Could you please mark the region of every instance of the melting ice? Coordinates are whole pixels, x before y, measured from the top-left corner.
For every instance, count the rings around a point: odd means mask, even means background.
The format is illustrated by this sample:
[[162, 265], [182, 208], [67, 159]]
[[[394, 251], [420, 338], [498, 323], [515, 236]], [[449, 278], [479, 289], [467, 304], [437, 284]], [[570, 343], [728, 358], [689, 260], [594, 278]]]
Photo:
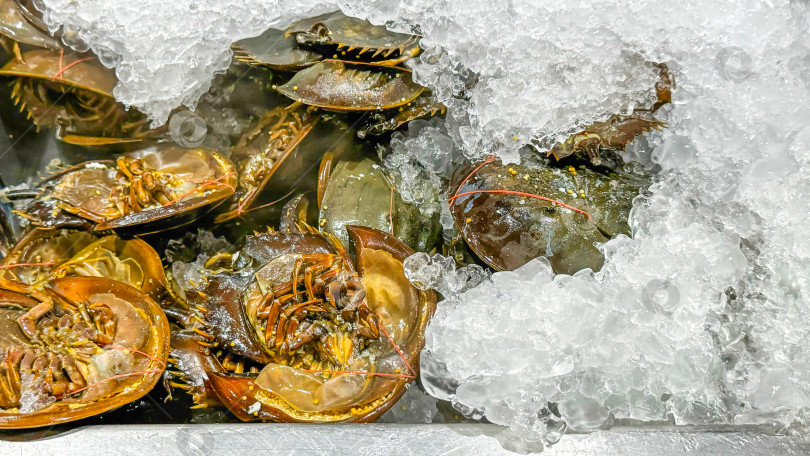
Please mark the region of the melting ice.
[[[515, 450], [536, 450], [569, 428], [591, 430], [608, 426], [616, 419], [673, 420], [677, 423], [759, 423], [804, 424], [810, 404], [810, 306], [810, 242], [807, 203], [810, 192], [810, 46], [807, 2], [785, 0], [728, 2], [704, 0], [662, 1], [432, 0], [364, 0], [332, 4], [305, 0], [192, 1], [41, 0], [49, 9], [45, 19], [54, 27], [62, 26], [76, 46], [89, 46], [117, 71], [120, 82], [114, 91], [119, 100], [145, 111], [157, 124], [165, 121], [171, 109], [183, 103], [192, 108], [215, 72], [228, 67], [230, 42], [299, 17], [333, 8], [400, 30], [423, 34], [425, 51], [412, 65], [416, 80], [430, 88], [450, 109], [446, 121], [398, 138], [392, 148], [422, 154], [398, 163], [414, 173], [417, 165], [438, 176], [433, 164], [450, 161], [452, 149], [474, 159], [492, 153], [514, 162], [519, 147], [531, 143], [542, 149], [584, 124], [650, 102], [655, 75], [646, 62], [666, 62], [676, 79], [674, 103], [658, 114], [670, 127], [636, 142], [625, 155], [659, 171], [650, 196], [637, 200], [631, 215], [632, 238], [620, 237], [602, 245], [607, 260], [601, 272], [553, 277], [547, 262], [537, 259], [517, 271], [496, 273], [482, 284], [442, 301], [430, 327], [422, 365], [426, 391], [451, 401], [460, 412], [510, 427], [502, 440]], [[404, 187], [405, 198], [421, 197]]]

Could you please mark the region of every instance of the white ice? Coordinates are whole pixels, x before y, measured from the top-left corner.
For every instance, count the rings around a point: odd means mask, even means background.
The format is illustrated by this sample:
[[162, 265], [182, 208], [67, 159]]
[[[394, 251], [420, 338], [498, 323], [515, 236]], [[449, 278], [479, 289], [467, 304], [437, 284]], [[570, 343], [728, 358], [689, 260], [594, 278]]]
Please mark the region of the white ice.
[[415, 204], [427, 216], [440, 212], [447, 179], [451, 176], [454, 162], [460, 161], [463, 157], [446, 130], [443, 119], [438, 118], [427, 120], [415, 120], [408, 124], [407, 135], [397, 131], [393, 134], [389, 146], [385, 147], [383, 165], [405, 201]]
[[457, 269], [454, 259], [436, 253], [432, 257], [423, 252], [418, 252], [405, 259], [403, 264], [406, 277], [420, 289], [433, 289], [445, 296], [457, 295], [477, 286], [490, 277], [490, 272], [478, 265], [468, 265]]
[[422, 392], [415, 384], [411, 384], [405, 393], [395, 405], [380, 418], [379, 422], [388, 423], [395, 423], [418, 424], [432, 423], [438, 412], [437, 405], [437, 399]]

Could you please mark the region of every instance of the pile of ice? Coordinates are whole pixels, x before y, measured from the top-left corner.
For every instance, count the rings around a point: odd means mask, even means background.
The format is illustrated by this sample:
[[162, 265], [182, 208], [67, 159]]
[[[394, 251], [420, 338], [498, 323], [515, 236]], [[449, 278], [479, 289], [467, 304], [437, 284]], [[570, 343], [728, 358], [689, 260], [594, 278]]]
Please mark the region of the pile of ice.
[[[181, 104], [193, 108], [209, 87], [213, 73], [225, 70], [230, 62], [230, 44], [239, 39], [257, 35], [270, 26], [282, 27], [297, 18], [341, 7], [344, 11], [400, 30], [421, 32], [427, 50], [415, 64], [417, 81], [431, 87], [456, 117], [454, 138], [470, 152], [514, 152], [520, 144], [534, 140], [548, 143], [550, 137], [558, 138], [574, 126], [650, 99], [656, 72], [629, 46], [616, 46], [622, 43], [609, 26], [583, 27], [581, 14], [547, 8], [527, 1], [493, 5], [487, 2], [417, 1], [400, 4], [399, 0], [327, 3], [314, 0], [252, 0], [224, 3], [217, 0], [171, 2], [148, 0], [133, 4], [124, 0], [39, 0], [46, 10], [44, 18], [53, 31], [62, 28], [65, 42], [78, 50], [92, 49], [106, 66], [115, 67], [120, 82], [113, 91], [118, 99], [147, 113], [156, 125], [166, 121], [171, 110]], [[587, 6], [585, 18], [602, 8]], [[591, 40], [581, 40], [579, 34], [591, 33]]]
[[[650, 103], [656, 73], [646, 62], [667, 62], [677, 82], [673, 104], [658, 114], [670, 127], [635, 144], [626, 156], [661, 169], [651, 196], [637, 202], [631, 216], [633, 238], [618, 238], [603, 246], [607, 260], [602, 272], [555, 277], [541, 259], [517, 271], [498, 273], [478, 286], [442, 302], [429, 328], [422, 378], [429, 393], [451, 400], [465, 414], [509, 426], [509, 447], [528, 450], [556, 440], [566, 428], [591, 429], [610, 426], [614, 419], [673, 420], [678, 423], [804, 423], [810, 406], [810, 273], [810, 214], [810, 52], [808, 3], [784, 0], [727, 2], [706, 0], [662, 1], [446, 0], [365, 0], [337, 3], [347, 13], [423, 35], [426, 51], [412, 64], [415, 77], [450, 108], [446, 122], [398, 138], [393, 145], [404, 175], [442, 176], [433, 166], [453, 159], [452, 150], [473, 158], [492, 153], [513, 161], [520, 146], [530, 143], [543, 147], [588, 122]], [[121, 81], [115, 95], [161, 122], [178, 103], [193, 106], [215, 72], [228, 66], [228, 43], [294, 17], [335, 7], [317, 1], [253, 0], [234, 3], [144, 0], [135, 5], [123, 0], [41, 0], [50, 10], [45, 17], [54, 27], [62, 24], [115, 67]], [[436, 193], [435, 181], [402, 193], [414, 201]], [[420, 154], [408, 161], [402, 152]]]
[[[810, 242], [803, 228], [808, 222], [810, 123], [810, 64], [807, 5], [784, 2], [770, 5], [748, 2], [733, 5], [693, 2], [673, 4], [623, 3], [616, 8], [597, 1], [582, 10], [568, 6], [539, 6], [541, 24], [528, 28], [539, 38], [541, 50], [550, 42], [571, 52], [568, 60], [528, 51], [530, 65], [571, 67], [583, 75], [595, 71], [599, 58], [576, 59], [592, 45], [634, 51], [675, 69], [675, 104], [660, 114], [670, 128], [634, 145], [626, 156], [661, 168], [650, 197], [637, 201], [631, 216], [634, 238], [618, 238], [602, 246], [608, 261], [601, 272], [554, 277], [546, 261], [536, 260], [518, 271], [495, 273], [490, 281], [441, 303], [430, 327], [422, 367], [426, 391], [449, 401], [467, 415], [511, 427], [504, 444], [519, 450], [534, 450], [558, 438], [563, 427], [586, 431], [610, 426], [617, 418], [648, 421], [672, 420], [680, 424], [805, 424], [810, 403], [809, 278]], [[504, 133], [532, 121], [542, 132], [544, 109], [530, 119], [514, 117], [516, 100], [582, 96], [562, 86], [553, 86], [557, 94], [518, 91], [454, 115], [447, 124], [470, 122], [458, 129], [457, 144], [477, 144], [492, 123], [477, 122], [488, 114], [500, 114]], [[497, 57], [465, 61], [473, 65], [496, 64], [488, 73], [502, 72], [508, 80], [518, 64], [498, 66]], [[480, 14], [480, 23], [499, 24], [505, 21], [473, 7], [462, 9], [461, 16]], [[570, 17], [582, 21], [575, 37], [560, 35]], [[428, 282], [431, 277], [416, 275], [417, 282]], [[577, 113], [582, 118], [599, 109]]]

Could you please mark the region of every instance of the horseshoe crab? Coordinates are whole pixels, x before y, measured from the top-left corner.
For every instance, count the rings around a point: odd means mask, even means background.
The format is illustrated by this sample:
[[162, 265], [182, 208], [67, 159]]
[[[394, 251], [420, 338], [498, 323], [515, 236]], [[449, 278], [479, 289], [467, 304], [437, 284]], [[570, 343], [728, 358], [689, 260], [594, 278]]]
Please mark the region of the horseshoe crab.
[[376, 112], [370, 115], [370, 119], [365, 126], [358, 130], [357, 136], [362, 139], [369, 135], [375, 136], [379, 136], [395, 130], [413, 120], [428, 118], [438, 114], [442, 115], [446, 112], [446, 107], [435, 99], [432, 95], [423, 93], [422, 95], [398, 109], [389, 113], [382, 113]]
[[650, 109], [636, 109], [629, 115], [615, 114], [605, 121], [595, 122], [587, 127], [582, 131], [572, 135], [563, 142], [554, 145], [547, 155], [553, 155], [557, 161], [579, 152], [585, 152], [593, 164], [597, 166], [601, 164], [601, 151], [610, 150], [622, 150], [639, 135], [648, 132], [653, 129], [659, 130], [667, 125], [654, 118], [653, 113], [662, 106], [671, 102], [671, 91], [674, 86], [674, 80], [665, 64], [658, 64], [659, 78], [655, 85], [657, 99], [656, 103]]
[[233, 194], [237, 178], [234, 166], [228, 159], [213, 151], [201, 149], [170, 148], [146, 149], [119, 156], [114, 163], [110, 161], [91, 161], [70, 168], [49, 178], [39, 185], [41, 192], [27, 207], [18, 213], [38, 226], [46, 228], [64, 227], [91, 228], [96, 232], [111, 230], [121, 233], [146, 234], [177, 227], [191, 222], [211, 210]]
[[148, 129], [147, 118], [135, 109], [127, 109], [113, 98], [112, 90], [117, 81], [113, 71], [101, 65], [96, 58], [65, 51], [37, 49], [23, 53], [21, 61], [12, 60], [0, 69], [0, 76], [14, 78], [11, 95], [14, 103], [32, 119], [37, 128], [56, 127], [58, 139], [71, 144], [92, 147], [139, 143], [156, 132]]
[[[423, 216], [417, 207], [404, 201], [381, 168], [372, 159], [365, 158], [357, 160], [340, 160], [331, 172], [322, 172], [319, 187], [323, 187], [322, 196], [319, 202], [319, 228], [336, 236], [343, 244], [348, 245], [349, 237], [345, 227], [352, 225], [371, 227], [391, 234], [404, 242], [417, 251], [427, 252], [434, 248], [440, 236], [440, 227], [437, 214], [431, 220]], [[332, 168], [331, 164], [322, 164], [321, 168]], [[325, 157], [325, 161], [332, 157]]]
[[191, 311], [183, 331], [175, 333], [171, 361], [178, 379], [173, 385], [190, 391], [199, 406], [223, 404], [241, 420], [269, 420], [289, 422], [364, 422], [376, 419], [397, 401], [415, 376], [426, 324], [435, 309], [436, 299], [434, 292], [417, 290], [405, 277], [402, 263], [413, 251], [395, 237], [371, 228], [352, 226], [347, 228], [353, 246], [354, 260], [335, 237], [298, 223], [297, 231], [261, 233], [248, 238], [245, 247], [235, 256], [213, 257], [206, 266], [213, 268], [205, 284], [186, 293]]
[[167, 296], [168, 285], [160, 258], [153, 248], [141, 239], [123, 240], [113, 235], [98, 237], [84, 231], [60, 229], [54, 230], [33, 229], [26, 234], [0, 263], [0, 285], [21, 292], [27, 289], [38, 289], [54, 278], [78, 276], [90, 276], [112, 279], [132, 286], [159, 303]]
[[650, 111], [637, 111], [630, 115], [613, 115], [605, 122], [595, 122], [587, 127], [582, 131], [571, 136], [562, 143], [558, 143], [547, 153], [559, 160], [580, 151], [585, 152], [595, 165], [601, 165], [601, 150], [623, 150], [637, 136], [653, 129], [659, 130], [666, 125], [655, 119]]
[[45, 286], [40, 300], [21, 293], [0, 289], [0, 373], [0, 428], [26, 428], [52, 425], [100, 414], [131, 402], [145, 395], [162, 376], [169, 350], [169, 329], [166, 317], [153, 300], [135, 288], [114, 280], [95, 277], [67, 277], [50, 280]]
[[274, 108], [261, 117], [252, 127], [245, 132], [233, 148], [232, 157], [237, 162], [240, 172], [236, 194], [228, 210], [217, 216], [215, 222], [219, 223], [241, 216], [245, 213], [272, 204], [272, 200], [288, 195], [296, 190], [306, 190], [315, 187], [317, 177], [316, 167], [323, 155], [328, 152], [335, 157], [353, 153], [357, 146], [352, 140], [352, 134], [347, 133], [348, 127], [339, 121], [327, 122], [323, 115], [294, 102], [291, 106]]
[[649, 185], [649, 177], [634, 166], [615, 165], [614, 171], [596, 170], [584, 166], [562, 169], [550, 166], [547, 160], [525, 155], [521, 165], [504, 165], [495, 160], [488, 160], [477, 165], [471, 173], [469, 167], [458, 170], [454, 175], [450, 188], [458, 189], [450, 200], [450, 208], [457, 228], [469, 246], [479, 258], [496, 270], [514, 270], [539, 255], [548, 258], [555, 272], [571, 274], [586, 267], [598, 272], [605, 260], [595, 244], [605, 242], [617, 234], [631, 235], [627, 220], [635, 197]]
[[355, 61], [375, 62], [381, 65], [392, 66], [400, 64], [419, 54], [418, 37], [389, 31], [385, 27], [373, 25], [367, 21], [346, 16], [342, 12], [337, 11], [315, 17], [301, 20], [291, 25], [284, 31], [271, 28], [256, 37], [240, 40], [232, 45], [236, 58], [240, 61], [278, 71], [299, 71], [316, 63], [326, 56]]
[[0, 44], [5, 48], [9, 55], [13, 55], [20, 63], [24, 61], [22, 57], [19, 45], [22, 44], [54, 50], [59, 50], [61, 45], [51, 36], [31, 23], [29, 21], [21, 10], [16, 0], [0, 0]]
[[287, 83], [273, 87], [280, 93], [292, 99], [308, 105], [334, 111], [370, 111], [397, 108], [411, 102], [421, 94], [424, 88], [412, 81], [410, 71], [402, 68], [385, 66], [370, 63], [348, 62], [337, 60], [325, 60], [295, 74]]
[[370, 61], [377, 59], [388, 59], [388, 65], [398, 64], [404, 60], [418, 54], [419, 49], [418, 42], [420, 37], [389, 31], [385, 26], [376, 26], [365, 20], [346, 16], [340, 10], [314, 17], [303, 19], [292, 24], [285, 30], [285, 35], [294, 37], [299, 44], [322, 50], [324, 55], [331, 55], [335, 58], [352, 59], [366, 59]]
[[378, 114], [358, 134], [361, 138], [368, 134], [377, 135], [397, 128], [412, 119], [429, 116], [444, 110], [444, 106], [431, 97], [419, 97], [425, 88], [413, 83], [409, 70], [400, 66], [403, 62], [419, 54], [418, 37], [389, 31], [384, 26], [374, 26], [367, 21], [346, 16], [338, 11], [299, 21], [288, 27], [284, 32], [274, 29], [267, 30], [260, 36], [239, 41], [232, 45], [237, 60], [283, 73], [296, 72], [291, 77], [281, 74], [283, 84], [272, 85], [278, 92], [300, 103], [332, 111], [347, 112], [358, 112], [399, 109], [399, 114]]
[[236, 59], [242, 62], [278, 71], [299, 71], [316, 63], [324, 58], [321, 54], [299, 47], [296, 38], [285, 35], [283, 31], [271, 28], [256, 37], [241, 40], [233, 44], [232, 48]]

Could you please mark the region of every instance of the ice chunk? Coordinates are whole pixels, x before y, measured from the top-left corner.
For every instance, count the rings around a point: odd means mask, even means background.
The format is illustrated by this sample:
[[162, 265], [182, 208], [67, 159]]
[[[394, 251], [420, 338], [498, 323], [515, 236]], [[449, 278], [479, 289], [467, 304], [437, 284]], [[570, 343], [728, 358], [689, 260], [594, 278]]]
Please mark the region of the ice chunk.
[[47, 393], [43, 384], [42, 379], [35, 377], [34, 374], [23, 372], [20, 377], [20, 405], [19, 409], [20, 413], [33, 413], [55, 402], [56, 398]]
[[477, 265], [468, 265], [456, 270], [456, 262], [451, 258], [436, 254], [431, 257], [427, 254], [422, 252], [418, 252], [405, 259], [403, 264], [406, 277], [417, 287], [421, 289], [434, 289], [446, 297], [455, 295], [476, 286], [489, 277], [488, 271]]
[[258, 402], [253, 403], [247, 410], [247, 413], [252, 414], [258, 412], [260, 409], [261, 411], [261, 403], [257, 401]]
[[204, 229], [198, 229], [197, 232], [186, 232], [182, 238], [169, 240], [165, 252], [166, 258], [169, 263], [174, 263], [178, 261], [191, 261], [199, 254], [203, 254], [209, 257], [220, 252], [234, 252], [234, 246], [223, 236], [214, 236], [212, 232]]
[[454, 145], [453, 140], [448, 136], [442, 119], [434, 118], [429, 121], [419, 120], [410, 122], [407, 135], [398, 132], [393, 135], [389, 147], [390, 151], [383, 160], [383, 165], [404, 200], [416, 204], [425, 215], [429, 216], [440, 211], [441, 201], [445, 201], [446, 185], [454, 165], [463, 156]]
[[178, 291], [195, 288], [202, 284], [205, 277], [212, 273], [204, 267], [209, 258], [217, 253], [235, 253], [235, 246], [229, 242], [224, 236], [216, 237], [210, 231], [199, 229], [196, 233], [188, 232], [181, 238], [168, 241], [165, 253], [167, 260], [171, 265], [171, 272], [173, 283]]
[[178, 261], [171, 264], [171, 270], [173, 281], [177, 288], [181, 290], [193, 289], [200, 286], [204, 283], [204, 278], [210, 275], [210, 271], [207, 270], [204, 265], [209, 256], [201, 254], [192, 262], [186, 262]]
[[431, 423], [438, 412], [436, 399], [426, 394], [415, 385], [411, 385], [399, 401], [388, 411], [381, 418], [379, 422], [416, 424], [425, 423]]

